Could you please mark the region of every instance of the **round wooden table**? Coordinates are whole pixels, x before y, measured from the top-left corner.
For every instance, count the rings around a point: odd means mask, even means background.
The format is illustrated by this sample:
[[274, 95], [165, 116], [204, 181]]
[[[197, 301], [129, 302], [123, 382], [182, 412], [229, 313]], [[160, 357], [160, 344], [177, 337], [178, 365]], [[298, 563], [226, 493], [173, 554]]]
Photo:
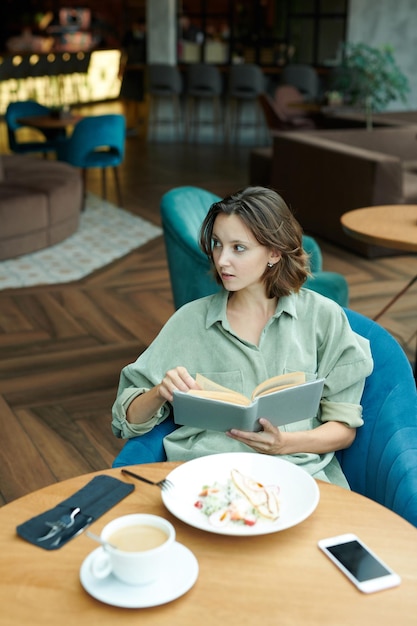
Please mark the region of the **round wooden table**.
[[61, 116], [43, 115], [28, 116], [20, 118], [17, 121], [22, 125], [42, 131], [48, 137], [53, 138], [65, 134], [68, 129], [76, 125], [83, 117], [83, 116], [70, 113]]
[[[306, 626], [321, 625], [342, 626], [363, 624], [383, 626], [398, 623], [404, 626], [415, 624], [417, 580], [417, 529], [392, 512], [370, 500], [336, 486], [320, 482], [320, 502], [315, 512], [306, 520], [294, 528], [268, 535], [249, 537], [234, 537], [212, 534], [191, 527], [172, 516], [164, 507], [159, 489], [121, 475], [120, 468], [81, 476], [41, 489], [0, 508], [1, 581], [0, 586], [0, 625], [43, 626], [65, 624], [81, 626], [127, 624], [182, 626], [259, 623], [265, 626]], [[165, 605], [143, 609], [116, 608], [94, 599], [82, 587], [79, 576], [81, 563], [97, 546], [87, 535], [80, 535], [58, 550], [48, 552], [27, 542], [15, 534], [16, 525], [52, 507], [85, 485], [97, 474], [108, 474], [135, 484], [135, 490], [90, 527], [97, 535], [108, 521], [124, 514], [144, 512], [160, 515], [170, 520], [176, 528], [178, 541], [192, 550], [199, 562], [199, 575], [195, 584], [185, 595]], [[355, 532], [403, 578], [400, 587], [369, 595], [360, 593], [317, 548], [318, 539], [346, 532]], [[175, 467], [174, 462], [140, 466], [140, 474], [158, 481]]]
[[[342, 215], [341, 220], [342, 226], [345, 232], [352, 237], [364, 242], [406, 252], [417, 252], [417, 205], [383, 205], [362, 208], [350, 211]], [[405, 293], [417, 282], [417, 273], [411, 279], [372, 319], [376, 321]], [[414, 374], [417, 381], [417, 345], [414, 368]]]
[[409, 252], [417, 252], [417, 205], [383, 205], [363, 208], [350, 211], [342, 215], [341, 220], [342, 226], [345, 232], [352, 237], [363, 242]]

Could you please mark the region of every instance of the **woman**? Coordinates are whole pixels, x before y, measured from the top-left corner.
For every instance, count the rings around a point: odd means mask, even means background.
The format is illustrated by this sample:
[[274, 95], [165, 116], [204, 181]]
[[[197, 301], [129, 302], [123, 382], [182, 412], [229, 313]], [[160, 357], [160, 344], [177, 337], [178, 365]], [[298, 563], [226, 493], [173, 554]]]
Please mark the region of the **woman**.
[[194, 377], [200, 373], [220, 384], [249, 396], [255, 386], [269, 377], [293, 371], [304, 371], [308, 380], [317, 376], [326, 380], [318, 417], [278, 428], [262, 417], [260, 432], [230, 431], [226, 433], [181, 427], [166, 437], [163, 443], [169, 460], [185, 460], [217, 452], [249, 451], [280, 456], [305, 467], [315, 477], [349, 487], [333, 452], [349, 446], [354, 441], [356, 429], [363, 423], [360, 402], [365, 379], [373, 370], [368, 341], [353, 332], [342, 309], [333, 301], [302, 287], [308, 275], [308, 259], [302, 248], [302, 230], [282, 198], [274, 191], [260, 187], [250, 187], [212, 205], [202, 225], [200, 245], [212, 262], [217, 280], [224, 287], [219, 293], [187, 304], [173, 315], [150, 346], [136, 361], [122, 370], [118, 394], [113, 410], [113, 431], [119, 437], [129, 437], [145, 433], [168, 416], [175, 389], [185, 391], [198, 388]]

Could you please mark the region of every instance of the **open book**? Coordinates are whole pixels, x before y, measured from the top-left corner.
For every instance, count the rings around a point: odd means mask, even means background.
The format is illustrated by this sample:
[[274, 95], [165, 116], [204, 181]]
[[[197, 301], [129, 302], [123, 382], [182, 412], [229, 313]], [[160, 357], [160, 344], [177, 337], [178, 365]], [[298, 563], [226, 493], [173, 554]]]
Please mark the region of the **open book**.
[[277, 426], [287, 424], [316, 416], [323, 391], [324, 379], [318, 379], [306, 382], [304, 372], [295, 372], [270, 378], [260, 384], [254, 389], [250, 398], [216, 383], [199, 374], [196, 377], [196, 382], [202, 389], [185, 392], [175, 391], [173, 404], [174, 420], [177, 424], [191, 426], [202, 429], [226, 431], [232, 428], [248, 431], [260, 431], [259, 418], [264, 417]]

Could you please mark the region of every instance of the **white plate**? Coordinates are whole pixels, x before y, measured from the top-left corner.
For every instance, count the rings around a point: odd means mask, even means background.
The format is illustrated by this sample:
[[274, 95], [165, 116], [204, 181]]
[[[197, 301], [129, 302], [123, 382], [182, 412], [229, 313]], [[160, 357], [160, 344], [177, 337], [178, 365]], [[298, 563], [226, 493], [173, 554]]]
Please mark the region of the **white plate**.
[[[174, 488], [162, 491], [162, 499], [167, 509], [180, 520], [192, 526], [212, 533], [228, 535], [246, 536], [267, 534], [283, 530], [299, 524], [312, 514], [319, 501], [320, 493], [316, 481], [303, 469], [288, 461], [274, 457], [255, 453], [223, 453], [198, 458], [187, 462], [174, 469], [167, 477], [174, 483]], [[263, 484], [277, 484], [280, 489], [280, 516], [277, 521], [260, 520], [253, 526], [249, 526], [230, 523], [219, 528], [212, 526], [205, 515], [194, 505], [203, 486], [213, 484], [216, 480], [224, 484], [230, 477], [230, 471], [235, 468]]]
[[199, 569], [197, 560], [192, 551], [175, 541], [166, 564], [166, 568], [161, 578], [150, 584], [139, 586], [132, 586], [124, 584], [111, 574], [105, 578], [100, 580], [94, 577], [91, 572], [91, 562], [97, 552], [104, 548], [98, 548], [87, 556], [80, 569], [80, 579], [83, 587], [92, 597], [106, 604], [126, 608], [144, 608], [156, 606], [170, 602], [185, 594], [194, 584], [197, 579]]

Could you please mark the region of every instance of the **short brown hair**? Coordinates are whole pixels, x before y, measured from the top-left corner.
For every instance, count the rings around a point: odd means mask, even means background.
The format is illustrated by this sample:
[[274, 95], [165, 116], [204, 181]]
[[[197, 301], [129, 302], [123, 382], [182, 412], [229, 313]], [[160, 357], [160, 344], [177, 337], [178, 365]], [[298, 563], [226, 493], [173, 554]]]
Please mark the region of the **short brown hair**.
[[[210, 208], [203, 222], [200, 233], [200, 247], [209, 258], [213, 266], [212, 236], [215, 219], [219, 214], [236, 215], [240, 217], [259, 243], [281, 254], [281, 260], [271, 268], [266, 267], [263, 277], [268, 298], [285, 296], [300, 289], [309, 275], [309, 266], [308, 257], [302, 246], [302, 228], [281, 196], [276, 192], [270, 189], [262, 187], [247, 187], [213, 204]], [[221, 280], [216, 271], [216, 281], [221, 285]]]

